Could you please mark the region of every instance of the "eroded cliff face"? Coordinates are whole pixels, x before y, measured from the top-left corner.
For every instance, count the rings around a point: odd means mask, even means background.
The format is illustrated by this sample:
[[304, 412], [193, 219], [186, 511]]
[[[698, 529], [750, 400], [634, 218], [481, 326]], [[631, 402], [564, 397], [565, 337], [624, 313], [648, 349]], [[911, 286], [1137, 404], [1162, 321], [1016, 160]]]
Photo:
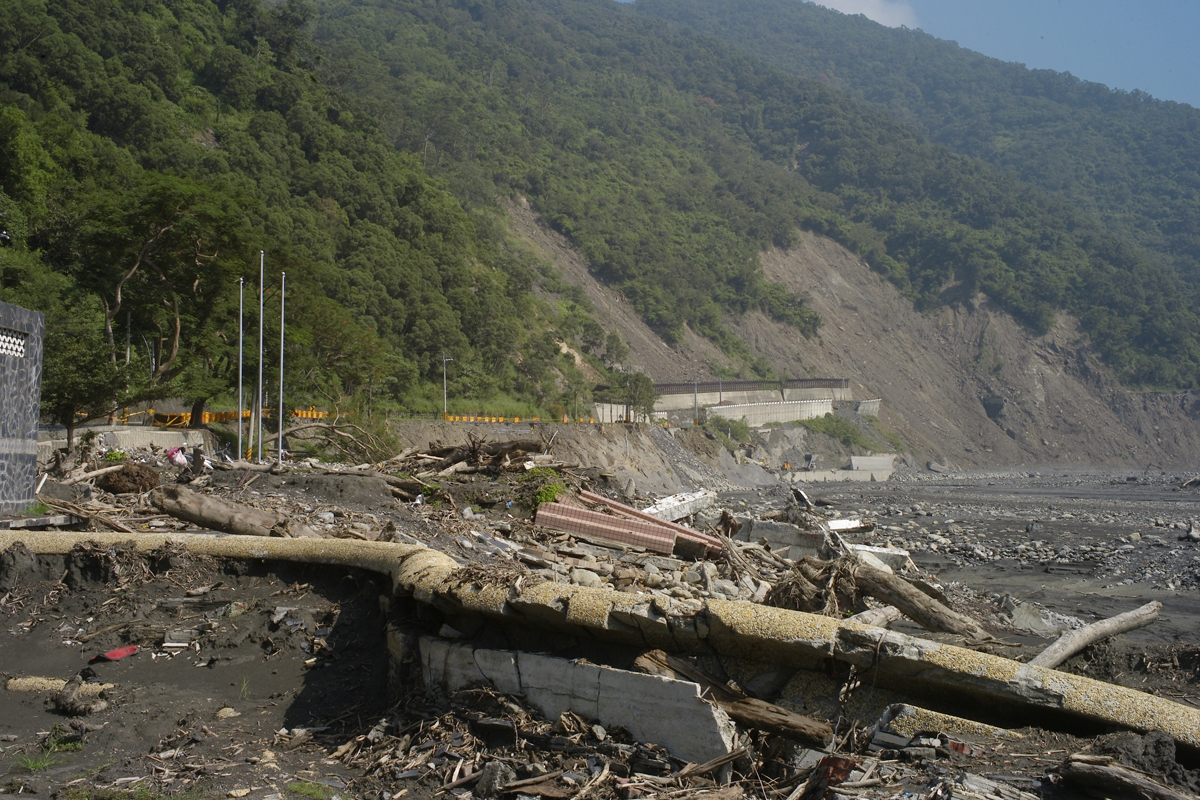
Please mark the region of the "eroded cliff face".
[[[806, 294], [824, 322], [819, 335], [810, 340], [756, 312], [728, 322], [756, 356], [765, 356], [780, 374], [798, 377], [846, 377], [852, 381], [856, 399], [882, 398], [882, 420], [913, 446], [915, 458], [950, 462], [964, 468], [998, 466], [1100, 466], [1193, 468], [1200, 445], [1200, 393], [1131, 393], [1114, 381], [1072, 319], [1063, 314], [1047, 336], [1034, 336], [982, 296], [928, 313], [917, 312], [906, 298], [856, 256], [828, 238], [805, 233], [793, 249], [764, 251], [761, 258], [767, 278]], [[658, 381], [682, 381], [712, 376], [713, 368], [729, 362], [709, 341], [691, 334], [681, 346], [670, 348], [639, 320], [624, 298], [593, 280], [582, 259], [564, 238], [542, 226], [529, 208], [513, 204], [512, 225], [542, 255], [558, 265], [567, 281], [583, 287], [604, 323], [619, 331], [632, 350], [631, 360]]]

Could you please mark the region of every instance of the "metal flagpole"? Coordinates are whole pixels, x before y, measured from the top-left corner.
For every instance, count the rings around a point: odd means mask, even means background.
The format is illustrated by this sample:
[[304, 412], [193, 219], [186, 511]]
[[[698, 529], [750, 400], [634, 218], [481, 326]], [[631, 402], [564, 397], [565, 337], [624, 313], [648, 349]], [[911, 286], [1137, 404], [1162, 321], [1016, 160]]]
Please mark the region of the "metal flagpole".
[[244, 277], [239, 277], [239, 348], [238, 371], [238, 409], [237, 428], [238, 432], [236, 460], [240, 461], [244, 457], [243, 444], [243, 369], [244, 347]]
[[278, 426], [278, 462], [282, 467], [283, 455], [284, 409], [284, 356], [285, 334], [285, 304], [286, 282], [286, 272], [282, 272], [281, 277], [281, 302], [280, 315], [281, 319], [280, 342], [279, 405]]
[[260, 250], [260, 292], [259, 317], [258, 368], [257, 400], [256, 404], [257, 420], [257, 461], [262, 462], [262, 420], [263, 388], [263, 371], [264, 299], [265, 290], [264, 277], [265, 251]]
[[446, 358], [445, 350], [443, 353], [443, 406], [444, 404], [443, 417], [444, 420], [448, 418], [447, 391], [446, 364], [454, 360]]

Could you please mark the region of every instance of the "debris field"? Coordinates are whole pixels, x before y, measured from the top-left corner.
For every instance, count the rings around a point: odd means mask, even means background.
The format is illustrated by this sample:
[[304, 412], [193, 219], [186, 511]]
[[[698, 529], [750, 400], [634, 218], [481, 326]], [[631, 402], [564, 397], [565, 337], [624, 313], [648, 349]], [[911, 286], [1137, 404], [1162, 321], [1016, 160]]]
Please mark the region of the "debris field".
[[[578, 460], [559, 459], [546, 435], [409, 448], [392, 459], [351, 467], [308, 460], [274, 465], [206, 462], [199, 453], [183, 466], [150, 449], [116, 465], [96, 461], [43, 481], [44, 519], [15, 524], [0, 559], [0, 739], [1, 795], [134, 797], [154, 793], [209, 797], [804, 798], [1194, 797], [1200, 789], [1200, 728], [1187, 721], [1200, 705], [1198, 636], [1187, 634], [1200, 555], [1183, 480], [1156, 483], [1141, 512], [1102, 492], [1104, 481], [1137, 492], [1122, 476], [1079, 476], [1077, 498], [1062, 479], [1038, 498], [1013, 499], [1023, 482], [949, 476], [876, 485], [773, 486], [646, 497]], [[944, 693], [927, 689], [935, 660], [969, 650], [1028, 677], [1082, 675], [1178, 704], [1184, 729], [1062, 712], [965, 677]], [[379, 571], [318, 563], [204, 555], [188, 544], [216, 536], [358, 541], [409, 553], [427, 548], [453, 560], [445, 596], [406, 591]], [[865, 636], [877, 651], [860, 664], [844, 642], [813, 663], [783, 663], [705, 638], [724, 613], [755, 622], [795, 613], [836, 623], [837, 636]], [[562, 625], [605, 596], [636, 604], [671, 631], [656, 647], [628, 631]], [[452, 603], [456, 585], [522, 611], [493, 618]], [[74, 543], [57, 555], [25, 546], [20, 526], [59, 530]], [[1058, 574], [1104, 593], [1087, 611], [1077, 587], [1045, 588]], [[160, 547], [135, 546], [148, 534], [169, 534]], [[550, 596], [569, 598], [569, 608], [537, 605]]]

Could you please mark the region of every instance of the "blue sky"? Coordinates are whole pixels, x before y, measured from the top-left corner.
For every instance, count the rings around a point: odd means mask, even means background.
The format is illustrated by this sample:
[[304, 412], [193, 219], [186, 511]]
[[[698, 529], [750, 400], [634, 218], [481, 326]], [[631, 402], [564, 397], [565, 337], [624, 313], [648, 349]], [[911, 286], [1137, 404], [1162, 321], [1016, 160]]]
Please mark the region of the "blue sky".
[[1031, 68], [1047, 68], [1071, 73], [1077, 77], [1126, 90], [1140, 89], [1158, 98], [1200, 106], [1200, 2], [1193, 0], [922, 0], [815, 0], [818, 4], [850, 14], [863, 14], [888, 26], [904, 25], [1002, 60], [1022, 63]]

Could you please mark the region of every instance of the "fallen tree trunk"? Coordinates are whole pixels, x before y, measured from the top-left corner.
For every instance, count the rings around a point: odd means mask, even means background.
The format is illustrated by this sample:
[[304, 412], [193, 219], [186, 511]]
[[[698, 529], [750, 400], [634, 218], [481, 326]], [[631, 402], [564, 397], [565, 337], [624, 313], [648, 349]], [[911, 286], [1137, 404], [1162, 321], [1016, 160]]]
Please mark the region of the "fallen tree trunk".
[[1053, 669], [1089, 645], [1117, 634], [1144, 627], [1152, 623], [1158, 618], [1162, 605], [1160, 601], [1153, 601], [1134, 610], [1064, 633], [1058, 640], [1048, 646], [1029, 662], [1033, 665]]
[[1133, 800], [1196, 800], [1194, 795], [1171, 788], [1155, 781], [1143, 774], [1113, 763], [1111, 757], [1075, 754], [1058, 770], [1065, 783], [1096, 792], [1105, 797]]
[[[994, 638], [976, 622], [970, 618], [956, 612], [929, 596], [898, 576], [859, 563], [851, 570], [857, 591], [897, 608], [902, 614], [930, 631], [958, 634], [972, 640], [988, 640]], [[797, 570], [813, 584], [820, 585], [825, 583], [824, 573], [832, 564], [812, 558], [806, 558], [796, 564]]]
[[126, 464], [123, 462], [116, 465], [108, 466], [76, 476], [63, 481], [63, 485], [70, 485], [77, 484], [90, 479], [122, 469]]
[[448, 468], [473, 456], [486, 456], [495, 461], [514, 452], [521, 451], [529, 453], [540, 452], [543, 447], [541, 440], [512, 440], [504, 442], [494, 442], [456, 447], [436, 465], [431, 468], [439, 472]]
[[320, 538], [316, 532], [301, 523], [294, 522], [285, 515], [227, 502], [214, 497], [197, 493], [179, 486], [163, 486], [150, 491], [150, 501], [155, 507], [172, 516], [203, 527], [236, 535]]
[[798, 714], [771, 703], [740, 693], [721, 683], [689, 663], [658, 650], [646, 652], [635, 660], [635, 667], [643, 672], [696, 682], [705, 694], [733, 719], [749, 727], [778, 734], [812, 746], [826, 747], [833, 738], [833, 731], [829, 723]]
[[928, 630], [952, 633], [974, 640], [985, 640], [994, 638], [974, 620], [952, 610], [899, 577], [865, 565], [860, 565], [854, 569], [855, 582], [862, 592], [878, 600], [896, 607], [902, 613]]

